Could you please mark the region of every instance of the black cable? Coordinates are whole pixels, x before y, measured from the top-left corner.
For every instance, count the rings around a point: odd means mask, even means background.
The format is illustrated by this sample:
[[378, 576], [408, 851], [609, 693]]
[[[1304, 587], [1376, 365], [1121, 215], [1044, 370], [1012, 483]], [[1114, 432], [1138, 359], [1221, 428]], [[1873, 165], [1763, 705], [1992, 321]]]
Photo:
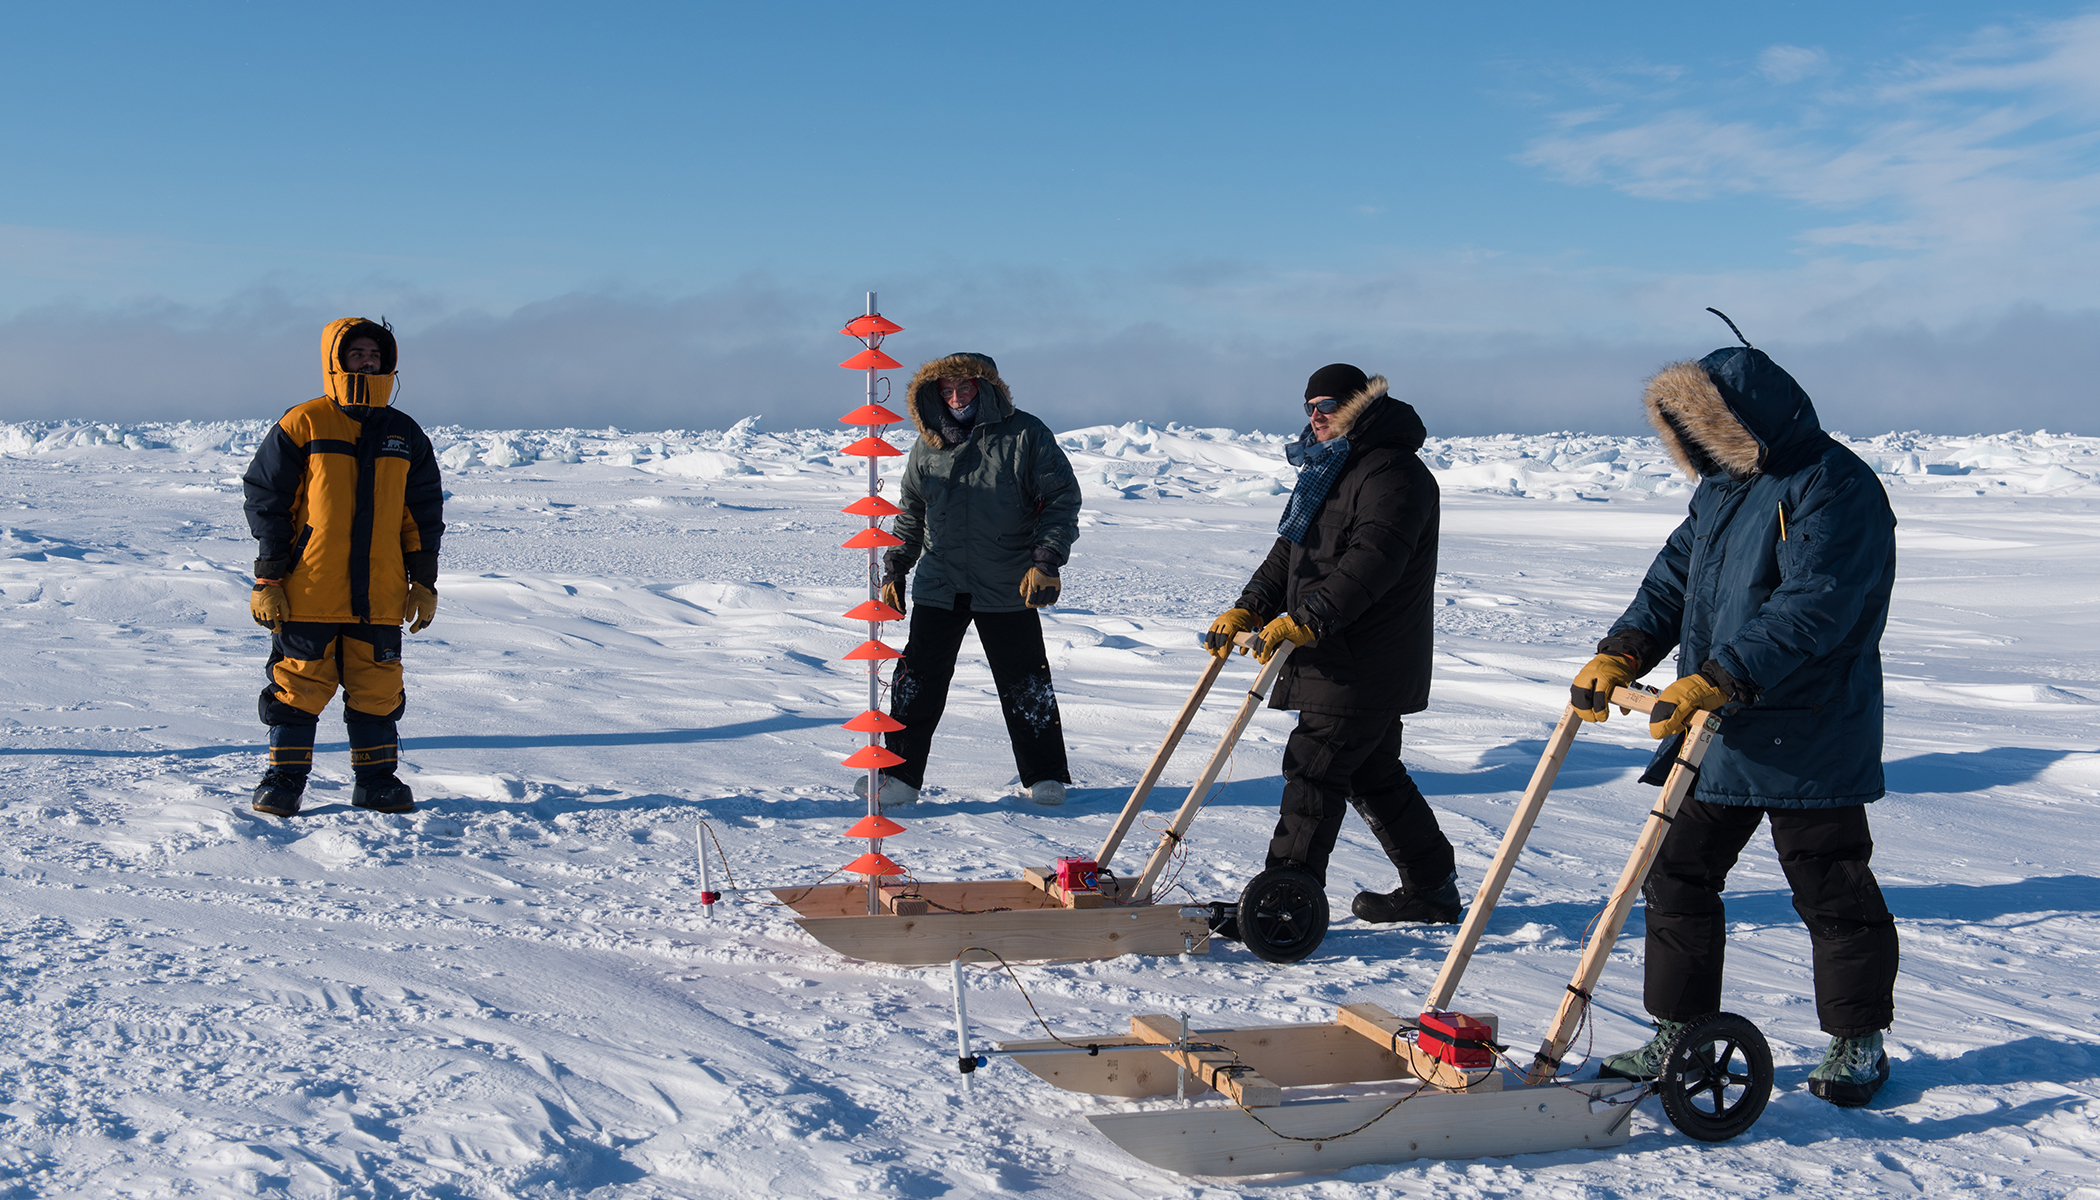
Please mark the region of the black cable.
[[[721, 844], [718, 836], [709, 824], [704, 820], [696, 822], [714, 844], [717, 856], [721, 860], [725, 876], [732, 890], [738, 888], [727, 855]], [[706, 847], [702, 846], [700, 852], [704, 855]]]
[[957, 959], [970, 952], [979, 952], [991, 955], [1012, 981], [1048, 1037], [1062, 1045], [1087, 1052], [1091, 1055], [1098, 1055], [1101, 1048], [1097, 1045], [1076, 1043], [1058, 1035], [1052, 1030], [1034, 1003], [1026, 987], [1021, 982], [1011, 966], [997, 951], [981, 946], [968, 946], [958, 953]]
[[1378, 1113], [1353, 1129], [1334, 1134], [1319, 1136], [1292, 1135], [1281, 1132], [1267, 1122], [1251, 1108], [1235, 1102], [1237, 1107], [1274, 1136], [1282, 1140], [1304, 1143], [1324, 1143], [1339, 1140], [1363, 1132], [1389, 1115], [1403, 1104], [1431, 1088], [1429, 1080], [1422, 1080], [1414, 1090], [1396, 1100]]

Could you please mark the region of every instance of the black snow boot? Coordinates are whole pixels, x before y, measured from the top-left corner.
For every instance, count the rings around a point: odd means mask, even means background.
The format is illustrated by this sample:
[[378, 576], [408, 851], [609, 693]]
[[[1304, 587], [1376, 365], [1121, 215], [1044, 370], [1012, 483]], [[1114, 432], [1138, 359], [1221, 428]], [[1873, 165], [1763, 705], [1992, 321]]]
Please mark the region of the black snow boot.
[[1455, 871], [1436, 888], [1423, 892], [1405, 886], [1388, 893], [1361, 892], [1352, 903], [1352, 911], [1358, 919], [1371, 923], [1391, 923], [1456, 924], [1462, 919], [1463, 905]]
[[307, 773], [273, 768], [267, 770], [253, 793], [252, 810], [262, 814], [289, 818], [298, 814], [302, 795], [308, 778]]
[[414, 799], [411, 789], [390, 772], [382, 776], [359, 776], [354, 784], [351, 801], [355, 807], [383, 813], [406, 813], [415, 811]]

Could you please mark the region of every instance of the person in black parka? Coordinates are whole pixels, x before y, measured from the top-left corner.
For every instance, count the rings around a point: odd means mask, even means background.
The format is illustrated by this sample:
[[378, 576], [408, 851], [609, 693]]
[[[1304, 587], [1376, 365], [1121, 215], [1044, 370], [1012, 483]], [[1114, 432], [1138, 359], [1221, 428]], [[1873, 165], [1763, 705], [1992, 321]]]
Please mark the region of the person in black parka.
[[1676, 648], [1679, 679], [1661, 694], [1676, 710], [1649, 727], [1664, 743], [1647, 778], [1659, 782], [1690, 722], [1705, 710], [1722, 712], [1721, 728], [1643, 886], [1646, 903], [1646, 1007], [1657, 1020], [1657, 1037], [1644, 1047], [1606, 1060], [1607, 1074], [1653, 1079], [1668, 1039], [1681, 1024], [1721, 1009], [1726, 923], [1721, 895], [1729, 871], [1759, 824], [1767, 819], [1797, 910], [1811, 934], [1818, 1017], [1832, 1045], [1810, 1078], [1811, 1092], [1841, 1105], [1865, 1104], [1888, 1075], [1881, 1031], [1891, 1024], [1898, 953], [1897, 931], [1869, 863], [1873, 847], [1864, 806], [1884, 795], [1880, 645], [1896, 569], [1895, 519], [1875, 471], [1822, 431], [1810, 398], [1788, 373], [1747, 343], [1665, 368], [1646, 385], [1647, 415], [1676, 461], [1697, 483], [1688, 515], [1655, 559], [1637, 595], [1573, 685], [1574, 705], [1587, 720], [1604, 720], [1611, 688], [1649, 672]]
[[1431, 672], [1433, 598], [1441, 496], [1436, 481], [1417, 455], [1427, 432], [1414, 408], [1389, 396], [1387, 380], [1342, 363], [1314, 372], [1305, 391], [1309, 425], [1287, 452], [1301, 474], [1280, 526], [1280, 535], [1232, 609], [1215, 620], [1206, 639], [1214, 655], [1228, 654], [1235, 634], [1261, 629], [1255, 655], [1265, 663], [1286, 639], [1297, 644], [1270, 696], [1269, 707], [1301, 713], [1283, 757], [1284, 791], [1266, 866], [1300, 866], [1322, 882], [1348, 806], [1354, 804], [1400, 874], [1399, 889], [1358, 894], [1352, 911], [1364, 921], [1456, 923], [1461, 913], [1453, 850], [1400, 758], [1404, 715], [1426, 708]]

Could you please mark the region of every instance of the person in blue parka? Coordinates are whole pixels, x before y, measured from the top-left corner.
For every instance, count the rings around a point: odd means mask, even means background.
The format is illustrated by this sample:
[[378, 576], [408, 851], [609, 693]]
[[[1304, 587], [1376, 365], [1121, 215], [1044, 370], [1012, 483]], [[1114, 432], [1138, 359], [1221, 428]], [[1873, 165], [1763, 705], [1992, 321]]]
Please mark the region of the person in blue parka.
[[1698, 482], [1687, 516], [1654, 560], [1636, 597], [1573, 683], [1574, 705], [1588, 721], [1605, 720], [1611, 690], [1655, 669], [1675, 647], [1679, 679], [1663, 691], [1649, 731], [1664, 742], [1656, 762], [1666, 769], [1693, 718], [1720, 710], [1723, 724], [1644, 884], [1647, 929], [1645, 1002], [1658, 1031], [1647, 1046], [1606, 1059], [1605, 1073], [1633, 1079], [1654, 1079], [1669, 1039], [1686, 1023], [1720, 1009], [1726, 926], [1721, 892], [1741, 850], [1765, 819], [1812, 944], [1817, 1012], [1831, 1047], [1809, 1080], [1812, 1093], [1843, 1106], [1865, 1105], [1888, 1075], [1881, 1033], [1891, 1022], [1899, 940], [1870, 863], [1873, 846], [1865, 806], [1883, 796], [1883, 690], [1879, 653], [1896, 571], [1895, 519], [1875, 471], [1823, 431], [1809, 397], [1791, 376], [1748, 342], [1662, 369], [1645, 388], [1646, 414], [1676, 462]]

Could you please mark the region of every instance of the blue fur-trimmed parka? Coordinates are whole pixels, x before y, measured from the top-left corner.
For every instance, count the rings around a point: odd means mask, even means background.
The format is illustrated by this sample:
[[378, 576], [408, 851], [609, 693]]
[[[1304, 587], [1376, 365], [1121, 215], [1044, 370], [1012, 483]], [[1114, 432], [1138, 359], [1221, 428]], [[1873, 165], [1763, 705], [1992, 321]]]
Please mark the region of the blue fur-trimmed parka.
[[1666, 368], [1649, 381], [1645, 398], [1649, 418], [1678, 464], [1699, 481], [1687, 516], [1652, 563], [1636, 598], [1600, 645], [1600, 652], [1633, 653], [1645, 674], [1676, 646], [1680, 677], [1704, 672], [1736, 702], [1723, 711], [1721, 735], [1703, 762], [1695, 796], [1710, 803], [1788, 808], [1831, 808], [1869, 803], [1883, 796], [1883, 689], [1879, 649], [1896, 572], [1895, 517], [1874, 470], [1823, 431], [1809, 397], [1792, 377], [1759, 349], [1733, 347]]

